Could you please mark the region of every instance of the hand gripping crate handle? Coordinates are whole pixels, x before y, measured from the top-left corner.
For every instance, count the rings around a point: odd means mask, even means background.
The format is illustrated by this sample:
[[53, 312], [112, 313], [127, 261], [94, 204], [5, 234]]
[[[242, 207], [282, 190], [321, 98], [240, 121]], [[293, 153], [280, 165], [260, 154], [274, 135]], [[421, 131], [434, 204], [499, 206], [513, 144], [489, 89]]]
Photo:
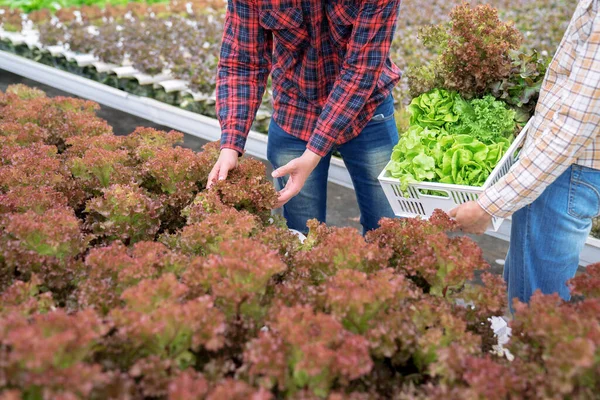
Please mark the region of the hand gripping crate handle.
[[[420, 216], [428, 218], [436, 207], [447, 212], [451, 209], [467, 201], [476, 199], [484, 190], [493, 185], [510, 170], [516, 161], [516, 155], [519, 148], [523, 145], [532, 122], [529, 121], [510, 146], [490, 175], [483, 186], [479, 187], [451, 184], [445, 184], [434, 182], [421, 182], [409, 184], [407, 198], [400, 188], [400, 183], [397, 179], [391, 178], [385, 168], [378, 178], [385, 194], [396, 215], [402, 217], [415, 217]], [[502, 223], [503, 219], [493, 217], [490, 229], [497, 231]], [[447, 193], [447, 196], [435, 195], [435, 192]]]

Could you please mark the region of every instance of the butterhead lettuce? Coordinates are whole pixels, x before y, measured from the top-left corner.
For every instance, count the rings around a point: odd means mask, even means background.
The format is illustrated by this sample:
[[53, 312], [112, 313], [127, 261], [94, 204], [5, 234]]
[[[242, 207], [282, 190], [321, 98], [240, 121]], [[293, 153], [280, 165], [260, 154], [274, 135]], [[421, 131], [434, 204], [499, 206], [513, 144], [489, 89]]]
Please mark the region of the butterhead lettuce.
[[459, 118], [454, 111], [455, 98], [459, 95], [455, 92], [439, 89], [435, 89], [420, 96], [412, 100], [408, 108], [411, 115], [410, 122], [411, 125], [418, 125], [424, 127], [443, 127], [450, 123], [456, 123]]

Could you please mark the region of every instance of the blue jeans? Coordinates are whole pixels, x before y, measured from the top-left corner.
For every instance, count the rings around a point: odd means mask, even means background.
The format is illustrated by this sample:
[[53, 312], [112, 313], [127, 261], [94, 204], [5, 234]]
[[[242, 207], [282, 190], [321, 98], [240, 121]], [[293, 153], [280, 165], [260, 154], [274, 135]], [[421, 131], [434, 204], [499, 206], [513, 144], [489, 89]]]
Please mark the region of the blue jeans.
[[[360, 220], [364, 232], [377, 228], [379, 220], [383, 217], [393, 217], [394, 215], [377, 178], [388, 162], [393, 148], [398, 143], [398, 133], [395, 122], [393, 100], [391, 96], [377, 108], [374, 119], [370, 121], [361, 133], [354, 139], [335, 148], [341, 155], [352, 179], [361, 215]], [[323, 158], [307, 180], [301, 192], [286, 204], [283, 211], [289, 228], [305, 233], [307, 232], [306, 222], [311, 219], [316, 219], [322, 222], [326, 222], [326, 210], [328, 171], [332, 154], [330, 153]], [[267, 157], [275, 170], [305, 153], [307, 143], [287, 133], [273, 121], [271, 121], [268, 134]], [[276, 179], [276, 188], [281, 191], [287, 181], [287, 177]]]
[[512, 308], [512, 299], [517, 298], [523, 302], [528, 302], [533, 293], [538, 289], [547, 294], [558, 293], [565, 301], [571, 298], [566, 282], [574, 276], [578, 268], [580, 254], [584, 247], [592, 226], [592, 219], [600, 214], [600, 171], [576, 165], [572, 165], [531, 204], [513, 214], [510, 246], [504, 269], [504, 278], [508, 285], [509, 300]]

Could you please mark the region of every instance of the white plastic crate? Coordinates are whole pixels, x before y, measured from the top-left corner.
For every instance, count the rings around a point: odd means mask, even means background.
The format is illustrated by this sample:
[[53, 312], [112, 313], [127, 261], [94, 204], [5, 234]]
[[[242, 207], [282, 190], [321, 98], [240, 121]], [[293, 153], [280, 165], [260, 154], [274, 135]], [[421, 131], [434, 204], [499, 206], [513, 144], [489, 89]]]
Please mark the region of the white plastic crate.
[[[493, 185], [508, 172], [518, 158], [519, 150], [524, 142], [530, 125], [531, 120], [519, 134], [488, 178], [483, 186], [479, 187], [462, 185], [424, 182], [409, 184], [405, 194], [401, 189], [398, 179], [391, 177], [386, 167], [378, 179], [396, 216], [403, 217], [418, 217], [429, 218], [436, 208], [448, 212], [459, 205], [476, 199], [485, 189]], [[492, 218], [492, 225], [488, 230], [497, 231], [504, 220], [500, 218]], [[425, 194], [429, 191], [440, 192], [440, 195]]]

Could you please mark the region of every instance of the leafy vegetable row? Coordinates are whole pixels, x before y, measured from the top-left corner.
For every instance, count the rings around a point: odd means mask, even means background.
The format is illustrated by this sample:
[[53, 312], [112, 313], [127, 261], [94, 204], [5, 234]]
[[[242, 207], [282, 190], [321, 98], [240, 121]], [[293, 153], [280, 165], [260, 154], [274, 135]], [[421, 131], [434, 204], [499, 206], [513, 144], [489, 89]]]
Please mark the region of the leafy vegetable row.
[[0, 377], [0, 390], [4, 399], [305, 399], [423, 399], [448, 398], [593, 399], [600, 389], [600, 264], [592, 267], [570, 283], [575, 294], [586, 299], [566, 304], [556, 296], [535, 295], [530, 306], [516, 303], [512, 338], [506, 348], [497, 345], [487, 318], [502, 314], [508, 305], [502, 277], [490, 273], [478, 246], [468, 238], [446, 234], [457, 227], [445, 214], [437, 213], [428, 221], [416, 219], [382, 219], [380, 228], [363, 237], [358, 231], [310, 222], [308, 239], [302, 244], [271, 211], [277, 196], [260, 162], [243, 157], [229, 178], [206, 190], [207, 173], [219, 154], [217, 143], [206, 146], [200, 154], [179, 146], [184, 135], [140, 127], [128, 136], [113, 136], [111, 127], [95, 115], [98, 105], [81, 99], [46, 97], [42, 91], [13, 85], [0, 96]]
[[0, 6], [9, 6], [15, 9], [19, 9], [25, 12], [30, 12], [45, 9], [53, 11], [57, 11], [63, 8], [87, 6], [98, 6], [103, 7], [107, 5], [124, 5], [135, 2], [150, 4], [163, 3], [169, 0], [0, 0]]

